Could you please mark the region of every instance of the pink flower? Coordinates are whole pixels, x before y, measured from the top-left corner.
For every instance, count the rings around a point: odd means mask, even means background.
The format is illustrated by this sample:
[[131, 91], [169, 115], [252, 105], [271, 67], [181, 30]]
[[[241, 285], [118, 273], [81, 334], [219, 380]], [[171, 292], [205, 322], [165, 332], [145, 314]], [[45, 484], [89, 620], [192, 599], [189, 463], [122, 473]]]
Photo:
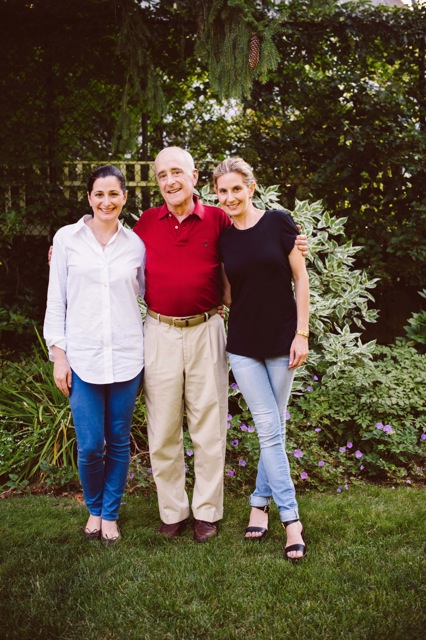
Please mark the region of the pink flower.
[[297, 448], [294, 452], [294, 457], [299, 458], [303, 457], [303, 455], [304, 455], [302, 451], [298, 449]]
[[380, 423], [376, 423], [375, 426], [378, 429], [382, 430], [383, 428], [383, 424], [379, 422]]
[[346, 447], [342, 446], [343, 447], [339, 447], [339, 452], [341, 453], [345, 453], [346, 451]]
[[302, 472], [300, 475], [301, 479], [304, 480], [308, 478], [308, 473], [306, 472]]
[[227, 473], [227, 475], [233, 477], [231, 476], [235, 476], [235, 472], [233, 470], [229, 470]]
[[355, 453], [355, 457], [358, 459], [360, 459], [362, 456], [363, 455], [361, 451], [359, 450], [358, 449]]
[[349, 441], [348, 443], [347, 441], [347, 445], [346, 445], [348, 449], [351, 449], [353, 447], [353, 443]]
[[319, 467], [323, 467], [325, 464], [326, 463], [322, 460], [320, 460], [319, 462], [318, 460], [318, 465]]

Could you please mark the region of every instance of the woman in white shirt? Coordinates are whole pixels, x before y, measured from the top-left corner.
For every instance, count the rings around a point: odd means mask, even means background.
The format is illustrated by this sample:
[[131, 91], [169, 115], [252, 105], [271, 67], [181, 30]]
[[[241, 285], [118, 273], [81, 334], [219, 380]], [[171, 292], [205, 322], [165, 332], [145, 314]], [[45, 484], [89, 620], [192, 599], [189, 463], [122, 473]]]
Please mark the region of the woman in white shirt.
[[90, 514], [83, 532], [88, 539], [99, 539], [110, 545], [121, 537], [117, 522], [119, 510], [126, 482], [130, 458], [130, 433], [132, 416], [137, 395], [142, 379], [144, 360], [142, 321], [137, 298], [144, 295], [145, 283], [144, 277], [145, 247], [137, 235], [122, 226], [118, 219], [128, 196], [123, 174], [111, 164], [94, 169], [89, 179], [87, 191], [92, 214], [83, 216], [78, 222], [61, 228], [54, 237], [49, 280], [47, 307], [44, 326], [44, 335], [54, 367], [53, 373], [56, 386], [69, 398], [77, 439], [79, 472], [86, 504]]

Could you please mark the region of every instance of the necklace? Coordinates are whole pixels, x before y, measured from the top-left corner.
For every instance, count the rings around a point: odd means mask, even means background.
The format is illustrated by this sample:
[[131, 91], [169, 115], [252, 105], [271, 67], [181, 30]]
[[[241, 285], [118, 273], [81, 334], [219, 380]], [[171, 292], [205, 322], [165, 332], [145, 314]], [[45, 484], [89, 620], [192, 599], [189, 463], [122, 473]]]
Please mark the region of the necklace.
[[88, 224], [96, 240], [101, 246], [103, 248], [105, 248], [112, 237], [115, 233], [115, 230], [114, 232], [108, 239], [106, 242], [102, 242], [98, 236], [94, 228], [93, 223], [91, 220]]

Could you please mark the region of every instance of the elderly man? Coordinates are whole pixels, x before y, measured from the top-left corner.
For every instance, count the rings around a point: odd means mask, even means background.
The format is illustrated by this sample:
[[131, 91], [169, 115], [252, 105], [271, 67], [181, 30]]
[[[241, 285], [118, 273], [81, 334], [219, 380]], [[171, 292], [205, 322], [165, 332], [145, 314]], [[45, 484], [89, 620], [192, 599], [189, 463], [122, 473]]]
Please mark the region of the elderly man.
[[[219, 207], [202, 205], [194, 194], [198, 173], [191, 155], [179, 147], [169, 147], [162, 150], [155, 159], [156, 177], [165, 202], [162, 206], [145, 210], [134, 229], [146, 246], [146, 301], [148, 309], [145, 325], [145, 362], [144, 385], [147, 409], [149, 445], [153, 475], [157, 489], [161, 523], [159, 533], [169, 538], [180, 535], [188, 525], [190, 508], [185, 486], [185, 466], [183, 446], [182, 424], [184, 411], [193, 446], [195, 481], [191, 507], [194, 518], [194, 541], [205, 542], [218, 532], [217, 522], [223, 517], [223, 481], [226, 445], [228, 377], [225, 349], [225, 334], [223, 321], [217, 310], [222, 301], [222, 279], [218, 248], [219, 234], [232, 223]], [[298, 248], [306, 250], [306, 242], [302, 237]]]

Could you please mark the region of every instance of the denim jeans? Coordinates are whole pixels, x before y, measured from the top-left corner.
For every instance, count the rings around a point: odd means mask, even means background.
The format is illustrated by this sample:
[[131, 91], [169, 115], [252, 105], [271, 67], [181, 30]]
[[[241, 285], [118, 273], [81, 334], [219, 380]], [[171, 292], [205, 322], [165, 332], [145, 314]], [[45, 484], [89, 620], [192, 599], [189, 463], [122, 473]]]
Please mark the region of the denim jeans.
[[95, 384], [84, 382], [73, 370], [71, 391], [69, 399], [77, 437], [78, 467], [86, 504], [91, 515], [98, 516], [110, 521], [117, 520], [120, 506], [126, 483], [130, 458], [130, 433], [133, 413], [138, 390], [142, 379], [143, 371], [130, 381], [107, 384]]
[[247, 403], [254, 421], [260, 445], [260, 454], [255, 489], [250, 498], [251, 506], [262, 507], [270, 503], [271, 496], [277, 505], [282, 523], [298, 518], [298, 506], [296, 501], [294, 485], [291, 479], [289, 464], [285, 448], [286, 409], [292, 386], [294, 371], [288, 369], [289, 357], [284, 356], [260, 360], [228, 353], [230, 364], [236, 381]]

